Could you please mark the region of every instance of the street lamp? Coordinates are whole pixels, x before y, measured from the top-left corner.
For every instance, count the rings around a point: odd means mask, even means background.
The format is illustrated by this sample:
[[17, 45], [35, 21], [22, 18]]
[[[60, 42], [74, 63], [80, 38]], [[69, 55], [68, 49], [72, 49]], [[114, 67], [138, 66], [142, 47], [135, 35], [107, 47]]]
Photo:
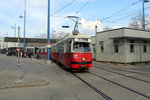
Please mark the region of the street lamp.
[[19, 16], [19, 18], [24, 18], [24, 52], [26, 52], [26, 42], [25, 38], [26, 30], [26, 0], [24, 0], [24, 16]]
[[[12, 27], [10, 28], [14, 29], [14, 39], [16, 36], [16, 24]], [[16, 47], [16, 43], [14, 43], [14, 47]]]
[[150, 1], [148, 0], [142, 0], [143, 10], [143, 21], [142, 25], [143, 23], [142, 27], [143, 25], [143, 30], [145, 30], [145, 13], [144, 9], [145, 11], [144, 7], [144, 3], [146, 3]]
[[48, 0], [48, 9], [47, 22], [47, 62], [49, 65], [50, 61], [50, 0]]
[[14, 39], [16, 36], [16, 24], [10, 28], [14, 29]]

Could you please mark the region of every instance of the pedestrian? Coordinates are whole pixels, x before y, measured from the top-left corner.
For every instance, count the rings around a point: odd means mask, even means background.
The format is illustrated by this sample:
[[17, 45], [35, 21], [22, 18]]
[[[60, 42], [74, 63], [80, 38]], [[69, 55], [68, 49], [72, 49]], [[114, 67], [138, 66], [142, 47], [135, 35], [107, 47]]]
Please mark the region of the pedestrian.
[[8, 57], [9, 53], [9, 52], [7, 51], [6, 53]]
[[21, 56], [23, 59], [23, 52], [21, 50]]
[[25, 52], [23, 50], [22, 58], [25, 58]]

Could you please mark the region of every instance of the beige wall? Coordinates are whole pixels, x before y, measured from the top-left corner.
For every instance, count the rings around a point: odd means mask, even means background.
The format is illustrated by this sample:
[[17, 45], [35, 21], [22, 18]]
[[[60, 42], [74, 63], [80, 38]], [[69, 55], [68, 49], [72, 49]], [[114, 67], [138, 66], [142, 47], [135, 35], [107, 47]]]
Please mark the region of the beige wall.
[[95, 56], [94, 47], [96, 51], [95, 44], [95, 37], [91, 37], [91, 41], [92, 51], [92, 59], [96, 59], [96, 54]]
[[[126, 63], [136, 62], [145, 61], [150, 61], [150, 36], [150, 32], [135, 30], [123, 28], [121, 29], [114, 30], [110, 31], [102, 32], [96, 34], [96, 60], [99, 61], [115, 62]], [[119, 43], [119, 51], [118, 53], [114, 53], [114, 46], [113, 39], [115, 38], [120, 38]], [[129, 37], [135, 39], [134, 48], [134, 52], [132, 53], [130, 53], [130, 41]], [[147, 52], [145, 53], [143, 53], [143, 43], [142, 41], [146, 39], [147, 40], [149, 39], [148, 43], [147, 44]], [[104, 52], [101, 52], [100, 41], [102, 41], [104, 42], [103, 47], [104, 45]], [[126, 41], [125, 38], [120, 39], [122, 38], [120, 37], [126, 37]]]

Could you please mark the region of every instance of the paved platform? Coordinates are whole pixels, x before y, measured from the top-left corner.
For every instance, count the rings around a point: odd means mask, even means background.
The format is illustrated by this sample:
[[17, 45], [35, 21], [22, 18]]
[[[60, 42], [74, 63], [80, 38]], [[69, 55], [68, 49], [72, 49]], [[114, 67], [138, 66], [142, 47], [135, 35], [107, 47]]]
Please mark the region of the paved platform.
[[[47, 85], [50, 83], [48, 82], [47, 82], [44, 80], [32, 78], [23, 78], [18, 80], [17, 73], [18, 72], [12, 72], [12, 73], [10, 72], [10, 75], [6, 74], [5, 75], [6, 71], [2, 71], [1, 73], [0, 71], [0, 89], [3, 89], [16, 88], [28, 87], [35, 86], [42, 86]], [[12, 74], [13, 73], [13, 74], [16, 73], [16, 75], [12, 75]]]

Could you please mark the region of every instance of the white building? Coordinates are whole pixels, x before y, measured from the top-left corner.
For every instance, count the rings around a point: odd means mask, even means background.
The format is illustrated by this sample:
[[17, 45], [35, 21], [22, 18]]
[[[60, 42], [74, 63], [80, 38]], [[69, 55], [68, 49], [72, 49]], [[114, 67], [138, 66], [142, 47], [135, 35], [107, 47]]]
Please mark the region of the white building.
[[95, 36], [94, 36], [92, 37], [91, 38], [91, 42], [92, 54], [92, 59], [96, 59], [96, 54], [95, 56], [96, 51], [95, 46]]
[[133, 29], [127, 28], [121, 28], [117, 29], [109, 30], [101, 32], [97, 32], [96, 37], [95, 45], [96, 47], [96, 60], [99, 61], [115, 62], [124, 63], [141, 62], [150, 61], [150, 33], [149, 31], [145, 31]]
[[[18, 42], [6, 42], [5, 43], [4, 38], [0, 38], [0, 49], [8, 48], [13, 47], [18, 47]], [[20, 43], [20, 47], [23, 47], [23, 43]]]
[[3, 49], [3, 40], [4, 39], [0, 38], [0, 49]]

